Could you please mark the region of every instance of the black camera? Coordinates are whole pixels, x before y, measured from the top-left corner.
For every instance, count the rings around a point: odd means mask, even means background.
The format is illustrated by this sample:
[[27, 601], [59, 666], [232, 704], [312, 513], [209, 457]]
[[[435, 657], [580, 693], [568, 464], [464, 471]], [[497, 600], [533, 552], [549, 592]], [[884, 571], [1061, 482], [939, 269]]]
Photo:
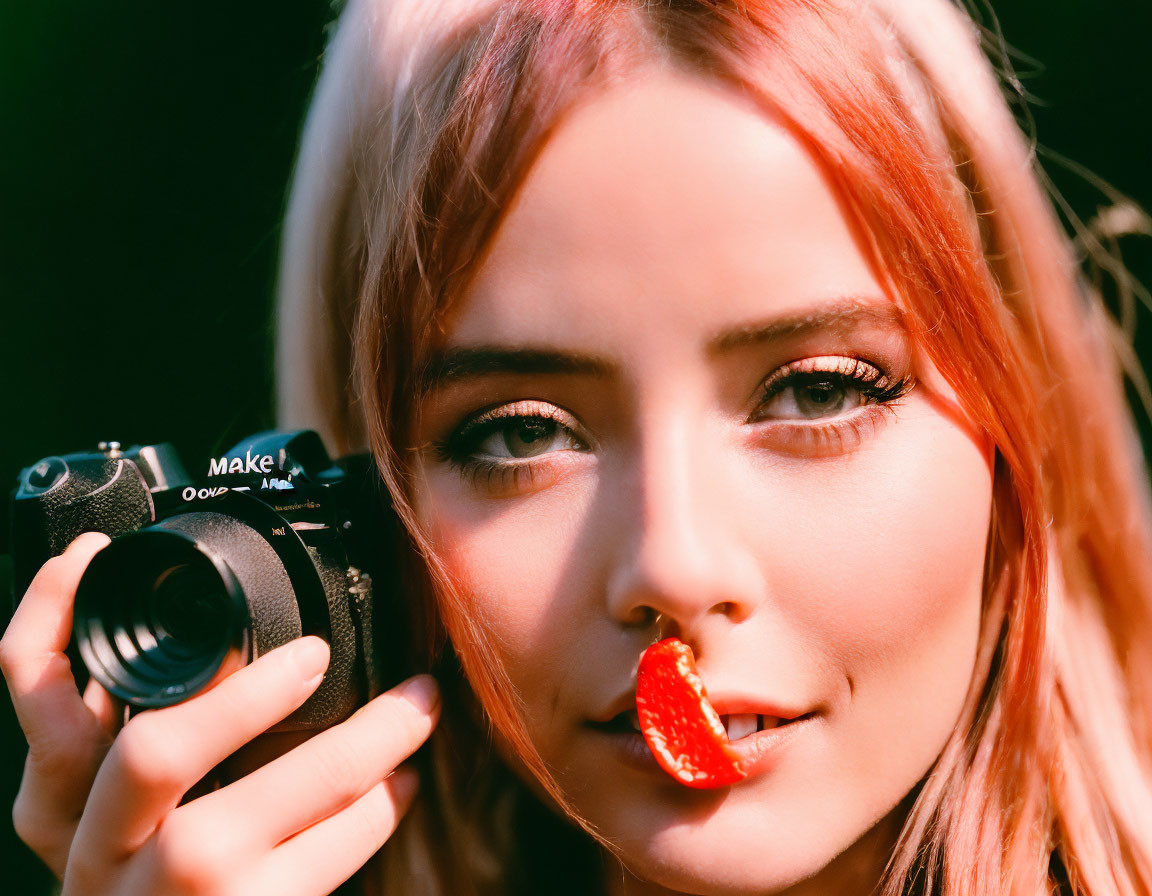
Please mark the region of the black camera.
[[91, 561], [77, 589], [74, 617], [75, 644], [88, 671], [108, 691], [135, 708], [170, 706], [194, 694], [212, 679], [230, 653], [245, 663], [295, 638], [314, 633], [329, 642], [332, 657], [324, 680], [305, 704], [275, 728], [281, 730], [318, 728], [334, 724], [381, 690], [383, 671], [376, 662], [373, 618], [384, 604], [395, 605], [395, 594], [381, 594], [381, 585], [395, 581], [388, 549], [395, 537], [387, 493], [366, 454], [332, 461], [315, 431], [257, 433], [210, 462], [203, 480], [190, 479], [169, 443], [121, 449], [119, 443], [100, 443], [98, 451], [48, 457], [21, 471], [12, 498], [12, 546], [15, 595], [23, 595], [36, 571], [84, 531], [102, 531], [114, 540]]

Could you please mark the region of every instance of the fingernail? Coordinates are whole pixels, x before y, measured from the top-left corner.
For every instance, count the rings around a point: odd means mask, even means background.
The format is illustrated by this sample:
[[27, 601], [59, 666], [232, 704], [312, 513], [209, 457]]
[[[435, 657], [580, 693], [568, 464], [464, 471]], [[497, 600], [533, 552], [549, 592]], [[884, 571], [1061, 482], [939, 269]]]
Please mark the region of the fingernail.
[[328, 645], [323, 639], [313, 636], [307, 636], [293, 642], [291, 647], [292, 659], [297, 665], [302, 677], [310, 683], [318, 683], [328, 665], [330, 653]]
[[396, 691], [396, 695], [407, 701], [420, 712], [426, 714], [431, 713], [439, 703], [439, 689], [434, 679], [429, 675], [419, 675], [401, 685]]

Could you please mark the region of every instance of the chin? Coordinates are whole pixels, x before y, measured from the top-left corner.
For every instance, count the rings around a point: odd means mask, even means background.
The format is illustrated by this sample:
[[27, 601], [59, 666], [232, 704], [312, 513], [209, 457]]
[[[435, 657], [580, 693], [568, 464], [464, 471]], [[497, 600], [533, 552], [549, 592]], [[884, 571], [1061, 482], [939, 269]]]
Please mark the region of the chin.
[[834, 856], [827, 854], [808, 854], [797, 850], [794, 843], [784, 844], [780, 837], [764, 830], [745, 830], [739, 838], [716, 838], [697, 831], [684, 829], [669, 832], [646, 843], [641, 850], [626, 850], [620, 857], [629, 871], [637, 877], [673, 891], [701, 896], [761, 896], [787, 892], [798, 884], [820, 876]]
[[611, 819], [603, 819], [600, 827], [619, 848], [617, 854], [627, 869], [640, 879], [677, 892], [710, 896], [751, 896], [786, 892], [797, 884], [821, 875], [848, 844], [839, 842], [846, 834], [829, 819], [829, 824], [819, 824], [819, 819], [798, 817], [796, 813], [776, 813], [763, 804], [749, 805], [730, 793], [714, 801], [699, 803], [691, 813], [678, 812], [676, 819], [649, 806], [649, 811], [621, 806]]
[[[709, 799], [704, 791], [690, 808], [681, 800], [616, 803], [613, 812], [590, 818], [618, 847], [617, 856], [634, 876], [675, 892], [705, 896], [765, 896], [777, 894], [868, 892], [878, 881], [908, 805], [868, 807], [866, 793], [819, 793], [806, 788], [773, 792], [768, 785], [741, 793], [737, 788]], [[856, 812], [845, 812], [846, 806], [855, 806]]]

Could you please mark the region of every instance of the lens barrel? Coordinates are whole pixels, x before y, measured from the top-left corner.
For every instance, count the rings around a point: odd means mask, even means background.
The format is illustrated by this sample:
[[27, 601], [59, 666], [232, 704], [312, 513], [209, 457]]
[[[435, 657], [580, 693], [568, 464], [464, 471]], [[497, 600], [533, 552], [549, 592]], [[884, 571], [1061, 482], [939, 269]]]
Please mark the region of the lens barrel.
[[140, 708], [153, 708], [174, 704], [196, 693], [212, 679], [231, 650], [237, 649], [246, 661], [301, 635], [299, 610], [292, 582], [278, 554], [259, 531], [230, 515], [199, 512], [176, 515], [154, 525], [119, 537], [94, 557], [78, 586], [73, 624], [81, 656], [92, 675], [108, 692]]

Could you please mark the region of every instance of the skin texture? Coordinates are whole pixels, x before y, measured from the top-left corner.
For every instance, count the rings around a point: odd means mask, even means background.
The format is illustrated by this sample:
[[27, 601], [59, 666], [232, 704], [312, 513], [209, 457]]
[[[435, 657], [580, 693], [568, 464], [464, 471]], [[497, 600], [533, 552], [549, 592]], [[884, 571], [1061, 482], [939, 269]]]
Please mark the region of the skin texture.
[[[413, 768], [397, 766], [426, 740], [439, 717], [439, 692], [430, 676], [416, 676], [368, 703], [349, 718], [304, 740], [279, 738], [261, 744], [261, 733], [300, 706], [319, 684], [329, 659], [328, 645], [315, 636], [299, 638], [265, 654], [179, 704], [138, 713], [121, 727], [112, 698], [92, 682], [81, 697], [66, 657], [76, 588], [89, 561], [110, 541], [106, 535], [86, 532], [39, 570], [0, 641], [0, 666], [30, 748], [12, 816], [16, 832], [62, 882], [61, 896], [162, 896], [243, 893], [253, 896], [313, 896], [330, 893], [382, 846], [410, 805], [419, 782]], [[218, 790], [201, 786], [227, 758], [238, 779], [227, 773]]]
[[[446, 325], [444, 346], [529, 347], [600, 357], [610, 369], [600, 372], [493, 372], [444, 383], [425, 397], [417, 427], [416, 513], [474, 609], [493, 629], [513, 683], [524, 699], [530, 734], [577, 810], [617, 844], [624, 867], [609, 882], [613, 894], [865, 893], [876, 882], [907, 805], [901, 803], [933, 765], [956, 723], [972, 676], [979, 632], [983, 565], [991, 509], [993, 447], [966, 424], [948, 387], [896, 326], [866, 323], [846, 333], [824, 324], [806, 333], [709, 349], [718, 333], [818, 311], [844, 300], [891, 312], [899, 305], [827, 177], [786, 127], [726, 88], [660, 68], [589, 99], [551, 137]], [[739, 693], [817, 715], [764, 773], [717, 791], [690, 791], [660, 771], [629, 766], [589, 721], [615, 713], [620, 698], [634, 693], [637, 661], [648, 644], [671, 633], [692, 645], [709, 694]], [[866, 405], [850, 387], [839, 404], [812, 406], [810, 390], [790, 388], [764, 403], [764, 381], [792, 361], [830, 368], [855, 357], [893, 378], [914, 374], [916, 387], [888, 407]], [[558, 416], [562, 424], [492, 430], [470, 451], [520, 470], [463, 476], [438, 447], [478, 412], [503, 408], [505, 413]]]

